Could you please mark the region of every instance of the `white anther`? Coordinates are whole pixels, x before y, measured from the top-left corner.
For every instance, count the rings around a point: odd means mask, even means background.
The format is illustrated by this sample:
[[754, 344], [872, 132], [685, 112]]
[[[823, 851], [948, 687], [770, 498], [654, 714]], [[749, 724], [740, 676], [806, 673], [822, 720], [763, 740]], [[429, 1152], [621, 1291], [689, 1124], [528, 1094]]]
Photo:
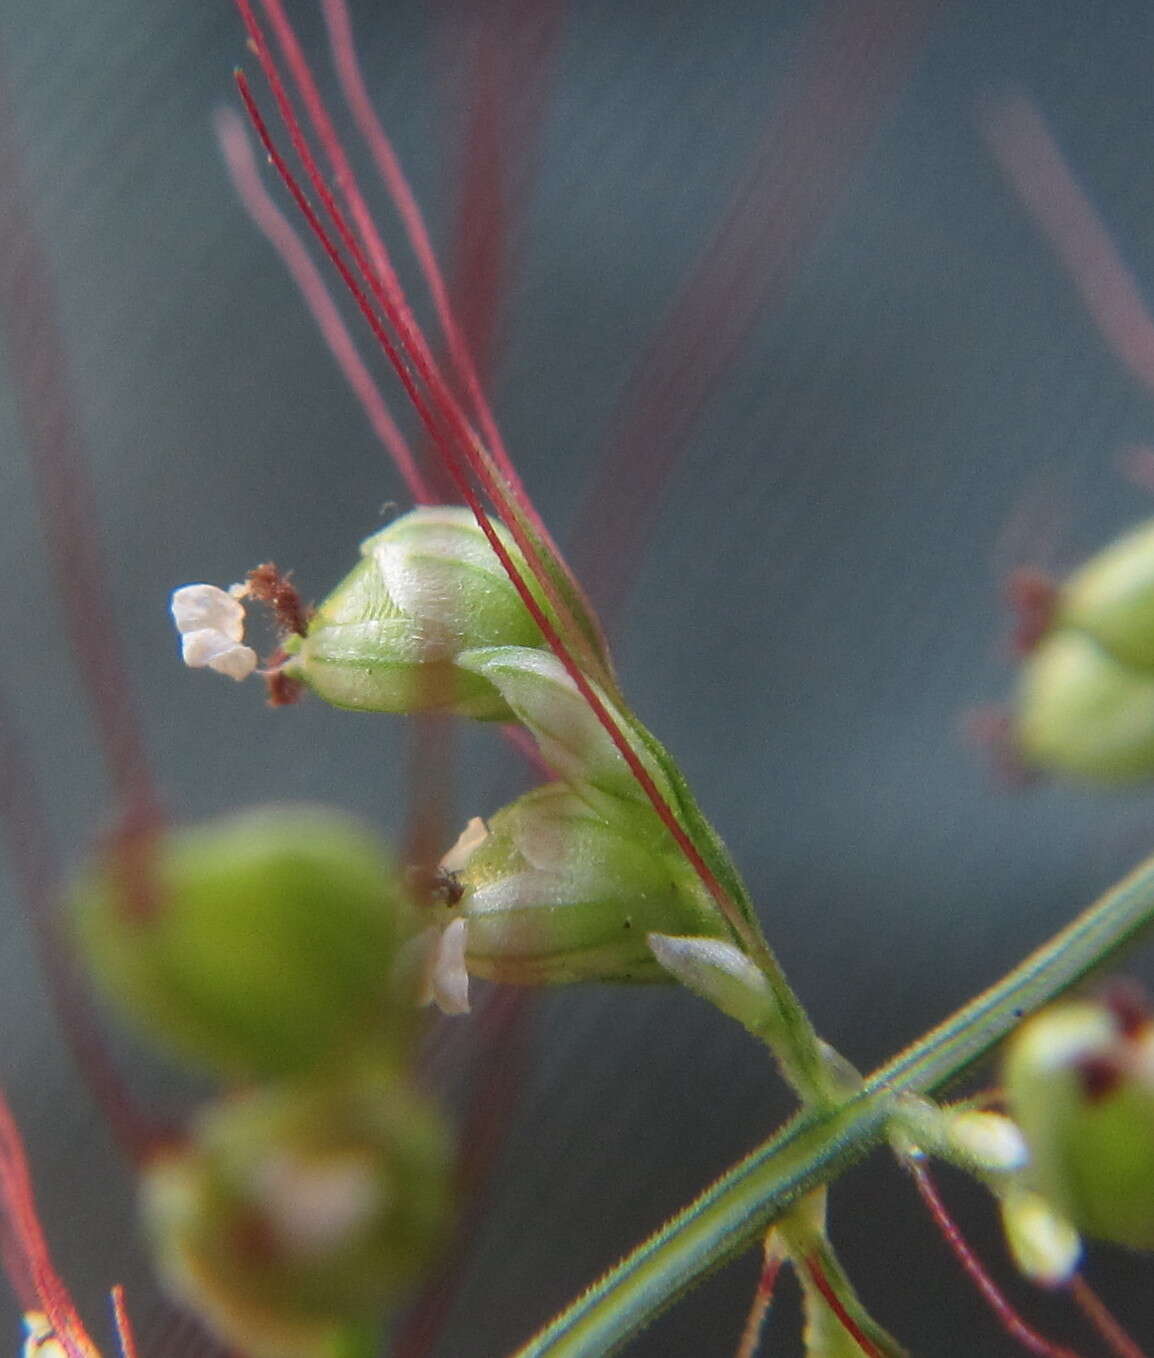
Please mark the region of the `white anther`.
[[171, 602], [171, 611], [177, 629], [182, 635], [204, 629], [220, 632], [236, 643], [244, 639], [244, 606], [230, 593], [210, 584], [195, 584], [182, 587], [174, 591]]
[[257, 666], [257, 655], [253, 649], [243, 644], [245, 610], [237, 595], [207, 584], [193, 584], [175, 590], [171, 602], [171, 612], [182, 641], [182, 654], [185, 665], [195, 668], [207, 667], [236, 680], [245, 679]]
[[488, 836], [488, 830], [482, 818], [472, 817], [453, 845], [440, 860], [439, 866], [442, 871], [449, 873], [455, 873], [463, 870], [474, 852]]

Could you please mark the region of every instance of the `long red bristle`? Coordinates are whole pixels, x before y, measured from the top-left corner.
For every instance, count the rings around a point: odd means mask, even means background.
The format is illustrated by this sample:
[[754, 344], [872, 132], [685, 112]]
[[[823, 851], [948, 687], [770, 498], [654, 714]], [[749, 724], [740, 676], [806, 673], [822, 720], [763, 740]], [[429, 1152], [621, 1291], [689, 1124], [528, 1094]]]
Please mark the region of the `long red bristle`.
[[127, 1309], [123, 1287], [117, 1283], [110, 1292], [117, 1334], [123, 1358], [139, 1358], [132, 1324]]
[[529, 1051], [525, 1021], [532, 1000], [530, 992], [510, 987], [495, 989], [487, 995], [478, 1015], [481, 1028], [477, 1049], [478, 1059], [471, 1064], [470, 1081], [473, 1092], [461, 1136], [456, 1181], [461, 1206], [454, 1238], [436, 1274], [428, 1281], [393, 1336], [392, 1358], [427, 1358], [448, 1316], [473, 1238], [482, 1220], [485, 1186], [505, 1144], [508, 1117], [529, 1066]]
[[57, 1339], [69, 1358], [96, 1358], [97, 1351], [82, 1322], [68, 1291], [53, 1265], [38, 1217], [24, 1146], [6, 1100], [0, 1093], [0, 1203], [12, 1240], [11, 1249], [31, 1284], [39, 1309], [43, 1311]]
[[[442, 460], [447, 464], [456, 459], [476, 477], [516, 541], [538, 583], [586, 667], [609, 681], [600, 653], [584, 639], [582, 631], [537, 549], [541, 536], [465, 416], [451, 388], [434, 361], [391, 267], [381, 275], [370, 264], [364, 244], [341, 209], [321, 172], [249, 0], [235, 0], [275, 101], [283, 124], [305, 174], [352, 265], [341, 272], [346, 281], [355, 271], [397, 338], [397, 343], [385, 342], [383, 329], [375, 324], [374, 331], [418, 411]], [[326, 152], [351, 180], [351, 174], [302, 55], [298, 58], [305, 69], [296, 75], [317, 134], [336, 143]], [[285, 21], [277, 36], [290, 55], [300, 53], [291, 29]], [[550, 554], [578, 597], [581, 589], [554, 548]], [[275, 0], [262, 0], [270, 12], [284, 17]], [[282, 158], [273, 157], [282, 178], [290, 172]], [[336, 246], [330, 238], [325, 248], [335, 263]], [[309, 224], [316, 231], [319, 221], [314, 211]], [[423, 399], [414, 393], [418, 383], [425, 389]], [[262, 139], [272, 154], [266, 131]], [[304, 194], [293, 192], [300, 205]]]
[[[346, 102], [400, 219], [429, 292], [453, 364], [478, 423], [483, 438], [507, 481], [541, 536], [548, 542], [548, 533], [533, 506], [510, 459], [479, 378], [473, 354], [457, 318], [420, 209], [389, 138], [370, 101], [356, 54], [348, 8], [344, 0], [321, 0], [330, 41], [334, 65]], [[380, 241], [374, 226], [371, 241]]]
[[84, 443], [69, 391], [67, 358], [55, 319], [50, 271], [29, 208], [22, 161], [12, 138], [13, 120], [8, 112], [6, 91], [0, 84], [0, 180], [5, 188], [0, 224], [0, 316], [22, 416], [46, 539], [71, 649], [124, 820], [139, 827], [156, 821], [158, 800], [136, 715], [134, 683], [123, 653], [110, 603], [109, 571], [97, 528], [97, 500], [87, 470]]
[[804, 36], [755, 155], [691, 273], [656, 330], [655, 340], [627, 386], [625, 406], [614, 415], [612, 436], [579, 513], [574, 540], [575, 565], [612, 633], [616, 610], [637, 573], [665, 488], [686, 451], [708, 398], [768, 303], [782, 306], [806, 258], [837, 207], [914, 68], [939, 5], [937, 0], [826, 0]]
[[771, 1230], [765, 1242], [761, 1267], [750, 1307], [735, 1354], [735, 1358], [754, 1358], [760, 1345], [765, 1326], [774, 1297], [776, 1283], [781, 1267], [782, 1261], [774, 1246], [775, 1232]]
[[1048, 1340], [1026, 1323], [991, 1277], [966, 1240], [945, 1205], [927, 1169], [921, 1163], [910, 1163], [908, 1167], [921, 1197], [939, 1231], [962, 1268], [992, 1312], [1005, 1333], [1027, 1351], [1042, 1358], [1080, 1358], [1075, 1351]]
[[397, 335], [400, 351], [404, 353], [433, 395], [438, 384], [432, 366], [432, 354], [410, 308], [391, 261], [353, 176], [352, 170], [291, 26], [277, 0], [261, 0], [262, 7], [272, 27], [311, 123], [349, 213], [347, 218], [319, 167], [249, 0], [236, 0], [249, 36], [295, 151], [324, 210], [348, 254]]
[[1018, 197], [1046, 238], [1077, 290], [1093, 322], [1114, 354], [1149, 391], [1154, 392], [1154, 324], [1138, 284], [1085, 191], [1080, 187], [1039, 112], [1026, 97], [1017, 95], [990, 102], [983, 111], [982, 127], [995, 156]]
[[219, 111], [216, 123], [218, 138], [235, 189], [246, 211], [274, 248], [298, 288], [325, 341], [379, 439], [387, 451], [415, 501], [421, 504], [432, 504], [437, 499], [417, 465], [409, 445], [393, 419], [378, 388], [303, 241], [264, 188], [241, 119], [229, 109]]
[[1068, 1287], [1076, 1304], [1116, 1358], [1146, 1358], [1145, 1352], [1125, 1330], [1114, 1315], [1081, 1274], [1075, 1274]]
[[56, 851], [33, 762], [18, 736], [17, 727], [4, 693], [0, 689], [0, 822], [9, 851], [9, 860], [18, 885], [18, 895], [29, 924], [59, 1021], [77, 1066], [120, 1147], [132, 1160], [140, 1162], [161, 1131], [146, 1115], [123, 1080], [104, 1043], [90, 997], [82, 981], [58, 914], [56, 866]]
[[[249, 117], [274, 166], [382, 346], [467, 504], [540, 630], [635, 777], [649, 802], [739, 938], [758, 946], [733, 901], [679, 821], [618, 722], [608, 710], [566, 640], [538, 601], [501, 539], [470, 480], [471, 472], [498, 510], [558, 617], [569, 622], [570, 635], [581, 637], [513, 503], [448, 389], [425, 364], [422, 352], [401, 353], [360, 284], [275, 145], [242, 71], [235, 78]], [[247, 0], [237, 0], [265, 71], [297, 151], [340, 236], [379, 305], [389, 314], [389, 299], [367, 271], [365, 257], [319, 174]], [[418, 384], [418, 376], [431, 390], [428, 400]], [[596, 656], [592, 656], [594, 670], [604, 671]], [[412, 361], [416, 375], [405, 360]]]

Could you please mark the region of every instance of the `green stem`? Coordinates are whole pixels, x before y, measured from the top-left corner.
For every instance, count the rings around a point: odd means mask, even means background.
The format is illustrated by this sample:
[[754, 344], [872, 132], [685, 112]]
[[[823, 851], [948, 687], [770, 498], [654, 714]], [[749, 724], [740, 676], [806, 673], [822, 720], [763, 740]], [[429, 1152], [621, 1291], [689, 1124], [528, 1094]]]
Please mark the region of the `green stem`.
[[706, 864], [727, 894], [736, 916], [727, 918], [736, 938], [765, 977], [776, 1000], [780, 1020], [767, 1043], [779, 1063], [783, 1076], [804, 1103], [827, 1106], [835, 1100], [820, 1040], [807, 1011], [790, 984], [784, 970], [764, 934], [750, 895], [719, 834], [700, 808], [678, 764], [660, 742], [634, 715], [628, 714], [628, 726], [668, 779], [682, 824]]
[[1021, 1019], [1114, 958], [1154, 922], [1154, 862], [1152, 858], [1000, 981], [872, 1074], [860, 1091], [832, 1110], [805, 1110], [723, 1176], [594, 1285], [519, 1351], [515, 1358], [600, 1358], [618, 1349], [703, 1276], [746, 1248], [806, 1193], [832, 1180], [884, 1139], [893, 1105], [903, 1093], [930, 1094], [945, 1086], [994, 1047]]

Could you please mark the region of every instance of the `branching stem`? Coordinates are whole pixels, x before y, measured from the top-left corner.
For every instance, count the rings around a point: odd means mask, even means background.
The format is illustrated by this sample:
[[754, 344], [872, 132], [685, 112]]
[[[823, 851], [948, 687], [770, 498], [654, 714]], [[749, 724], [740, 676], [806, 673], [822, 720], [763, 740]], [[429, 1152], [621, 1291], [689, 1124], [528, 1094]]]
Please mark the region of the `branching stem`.
[[518, 1351], [517, 1358], [596, 1358], [616, 1351], [704, 1275], [745, 1249], [807, 1193], [834, 1179], [884, 1139], [891, 1114], [902, 1094], [931, 1094], [943, 1088], [994, 1047], [1023, 1018], [1114, 958], [1154, 923], [1154, 862], [1150, 859], [993, 986], [875, 1072], [858, 1092], [833, 1109], [803, 1111], [726, 1173], [666, 1225], [650, 1237]]

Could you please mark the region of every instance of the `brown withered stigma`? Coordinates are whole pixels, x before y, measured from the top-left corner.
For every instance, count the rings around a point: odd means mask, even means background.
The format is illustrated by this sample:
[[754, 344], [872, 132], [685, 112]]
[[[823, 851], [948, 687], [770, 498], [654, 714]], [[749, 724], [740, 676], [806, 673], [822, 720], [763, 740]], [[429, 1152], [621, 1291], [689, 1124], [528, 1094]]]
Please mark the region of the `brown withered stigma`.
[[313, 611], [311, 605], [305, 605], [291, 579], [292, 572], [281, 572], [274, 562], [265, 562], [246, 574], [247, 596], [271, 609], [277, 627], [282, 635], [294, 634], [304, 637], [307, 633], [308, 624]]

